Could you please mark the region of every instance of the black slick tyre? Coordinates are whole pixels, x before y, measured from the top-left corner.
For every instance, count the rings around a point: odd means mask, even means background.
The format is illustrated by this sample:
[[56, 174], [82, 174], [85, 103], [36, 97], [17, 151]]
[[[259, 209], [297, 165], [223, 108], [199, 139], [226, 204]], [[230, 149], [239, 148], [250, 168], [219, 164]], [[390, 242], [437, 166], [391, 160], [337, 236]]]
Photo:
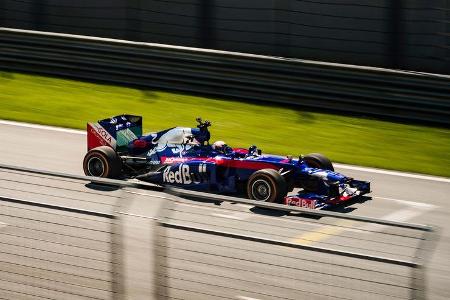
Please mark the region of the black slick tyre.
[[122, 163], [120, 159], [113, 149], [107, 146], [101, 146], [90, 150], [85, 156], [83, 162], [83, 168], [85, 175], [90, 176], [108, 178], [117, 178], [121, 175]]
[[303, 159], [309, 167], [327, 170], [334, 171], [334, 168], [331, 161], [325, 156], [319, 153], [312, 153], [303, 157]]
[[273, 169], [263, 169], [257, 171], [251, 175], [247, 183], [247, 195], [249, 199], [260, 201], [268, 202], [281, 203], [283, 199], [287, 193], [287, 184], [284, 178], [280, 173]]

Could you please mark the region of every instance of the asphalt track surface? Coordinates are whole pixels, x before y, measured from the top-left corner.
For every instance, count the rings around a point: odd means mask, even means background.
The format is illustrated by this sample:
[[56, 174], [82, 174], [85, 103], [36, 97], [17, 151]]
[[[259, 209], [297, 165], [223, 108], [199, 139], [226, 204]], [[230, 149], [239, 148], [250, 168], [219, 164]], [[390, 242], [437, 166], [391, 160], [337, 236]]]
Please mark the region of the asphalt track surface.
[[[165, 232], [167, 243], [161, 246], [165, 271], [160, 275], [161, 285], [169, 286], [164, 292], [175, 298], [200, 299], [276, 299], [275, 294], [286, 299], [319, 298], [320, 292], [333, 295], [334, 289], [345, 299], [386, 299], [390, 297], [406, 298], [406, 271], [398, 266], [373, 266], [368, 262], [356, 262], [349, 258], [339, 258], [340, 269], [327, 266], [328, 273], [317, 279], [326, 282], [326, 277], [333, 276], [333, 285], [306, 284], [316, 275], [305, 274], [296, 269], [289, 269], [293, 257], [307, 260], [305, 268], [321, 268], [314, 261], [337, 262], [322, 254], [216, 237], [205, 238], [202, 234], [169, 229]], [[68, 282], [59, 282], [60, 298], [69, 297], [75, 299], [79, 297], [107, 298], [111, 292], [110, 266], [104, 264], [111, 251], [107, 242], [110, 225], [109, 220], [91, 216], [82, 221], [82, 228], [74, 228], [79, 221], [74, 222], [75, 215], [69, 213], [51, 214], [44, 208], [29, 210], [19, 204], [5, 204], [0, 214], [1, 253], [11, 253], [0, 255], [0, 270], [10, 270], [7, 276], [0, 272], [1, 299], [32, 299], [34, 294], [44, 295], [47, 281], [36, 275], [31, 280], [35, 286], [23, 285], [31, 279], [23, 275], [31, 273], [27, 263], [39, 250], [34, 249], [33, 239], [46, 240], [46, 235], [59, 234], [62, 238], [62, 247], [75, 246], [62, 250], [80, 257], [63, 257], [69, 261], [56, 257], [52, 266], [58, 272], [73, 273]], [[412, 256], [415, 245], [405, 240], [384, 234], [388, 229], [384, 226], [344, 222], [333, 219], [312, 220], [298, 216], [260, 212], [244, 205], [201, 203], [182, 200], [169, 214], [179, 223], [201, 226], [219, 230], [242, 232], [244, 226], [247, 233], [291, 242], [358, 252], [407, 260]], [[450, 299], [450, 244], [449, 231], [450, 209], [448, 205], [450, 190], [450, 179], [345, 166], [337, 166], [337, 171], [372, 182], [372, 199], [339, 209], [345, 213], [391, 220], [433, 225], [440, 228], [439, 238], [427, 270], [427, 295], [429, 299]], [[0, 150], [0, 163], [82, 175], [81, 163], [86, 150], [86, 136], [77, 131], [5, 124], [0, 124], [0, 137], [3, 146]], [[88, 209], [110, 212], [119, 191], [97, 191], [76, 182], [26, 176], [22, 174], [2, 173], [0, 196], [19, 197], [65, 204], [76, 203]], [[32, 223], [12, 217], [16, 215], [27, 216], [31, 219], [43, 218], [44, 213], [46, 219], [61, 224], [37, 235], [23, 229], [33, 227]], [[351, 283], [353, 277], [396, 283], [394, 289], [387, 291], [378, 286], [364, 286], [368, 281]], [[19, 237], [26, 259], [17, 258], [17, 247], [7, 241], [14, 236]], [[56, 197], [45, 195], [43, 184], [66, 189]], [[73, 283], [87, 288], [82, 295], [65, 293], [73, 290]], [[380, 272], [374, 275], [362, 270], [351, 269], [356, 263], [361, 267], [374, 268]], [[86, 272], [81, 268], [89, 264], [95, 270]], [[375, 291], [377, 296], [364, 295], [364, 290]], [[92, 193], [92, 201], [86, 203], [86, 192]], [[205, 293], [201, 298], [191, 290], [201, 290]], [[351, 290], [339, 291], [339, 286], [350, 286]], [[11, 290], [21, 288], [26, 292], [18, 294]], [[221, 265], [220, 274], [214, 273], [219, 271], [211, 265]], [[98, 231], [94, 233], [86, 229], [92, 227]], [[305, 290], [319, 294], [307, 294]], [[149, 191], [138, 191], [145, 195]], [[273, 278], [276, 273], [278, 280]]]

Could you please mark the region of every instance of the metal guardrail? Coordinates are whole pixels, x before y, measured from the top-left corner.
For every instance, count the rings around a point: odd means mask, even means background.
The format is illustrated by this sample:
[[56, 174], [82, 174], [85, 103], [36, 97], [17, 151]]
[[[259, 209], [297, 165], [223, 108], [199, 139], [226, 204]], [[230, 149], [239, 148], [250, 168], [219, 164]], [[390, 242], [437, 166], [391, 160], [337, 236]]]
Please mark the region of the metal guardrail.
[[448, 126], [450, 122], [450, 76], [327, 63], [200, 49], [81, 36], [40, 32], [5, 28], [0, 28], [0, 69], [15, 71], [31, 72], [112, 83], [196, 93], [265, 102], [286, 104], [323, 110], [329, 110], [362, 115], [368, 115], [413, 121], [433, 123]]
[[310, 209], [274, 203], [260, 202], [252, 200], [221, 195], [210, 194], [202, 192], [192, 191], [170, 187], [165, 189], [165, 192], [182, 197], [192, 198], [199, 200], [207, 200], [224, 201], [243, 204], [252, 205], [256, 207], [292, 212], [299, 212], [308, 215], [322, 217], [331, 217], [339, 219], [340, 218], [350, 220], [397, 227], [409, 228], [424, 231], [428, 231], [432, 230], [432, 227], [427, 225], [407, 223], [373, 218], [368, 217], [348, 215], [331, 211], [313, 210]]
[[[392, 222], [329, 212], [314, 211], [291, 207], [290, 211], [315, 216], [315, 218], [265, 216], [232, 204], [217, 206], [202, 201], [217, 202], [217, 196], [185, 191], [175, 189], [176, 194], [203, 201], [188, 200], [164, 193], [150, 185], [141, 185], [147, 190], [137, 189], [137, 183], [95, 178], [0, 165], [0, 265], [9, 267], [0, 269], [0, 290], [10, 298], [25, 292], [28, 296], [71, 297], [105, 299], [147, 299], [153, 295], [153, 299], [244, 299], [261, 297], [265, 299], [297, 299], [303, 297], [326, 299], [380, 299], [425, 299], [425, 268], [435, 232], [431, 226]], [[224, 202], [252, 204], [267, 209], [264, 203], [231, 197], [221, 197]], [[372, 230], [363, 225], [371, 221], [384, 226], [384, 230]], [[312, 237], [317, 234], [326, 236], [317, 240]]]
[[[25, 178], [9, 173], [8, 178], [4, 177], [5, 173], [0, 174], [0, 242], [0, 294], [2, 299], [112, 299], [117, 291], [117, 277], [119, 263], [116, 259], [117, 248], [115, 242], [115, 218], [112, 212], [98, 212], [83, 206], [93, 196], [81, 190], [72, 194], [78, 194], [77, 200], [64, 197], [69, 191], [49, 187], [56, 183], [51, 181], [48, 187], [40, 186], [38, 192], [25, 194], [18, 191], [24, 187], [32, 188], [37, 179], [28, 177], [29, 184], [20, 182]], [[115, 197], [110, 197], [112, 207], [117, 200]], [[11, 194], [22, 194], [12, 198]]]
[[[409, 262], [399, 260], [397, 257], [415, 255], [411, 248], [422, 236], [392, 236], [388, 233], [372, 233], [368, 236], [358, 231], [358, 224], [348, 229], [355, 231], [337, 234], [340, 229], [338, 224], [324, 226], [326, 230], [309, 229], [309, 222], [295, 225], [281, 220], [269, 220], [258, 217], [227, 219], [221, 219], [219, 214], [210, 214], [206, 211], [199, 209], [196, 213], [203, 216], [202, 220], [192, 221], [188, 216], [190, 208], [181, 206], [172, 207], [162, 224], [168, 230], [164, 236], [165, 245], [159, 245], [158, 249], [164, 250], [167, 261], [160, 264], [166, 269], [159, 270], [158, 274], [167, 281], [168, 290], [167, 294], [174, 297], [193, 299], [301, 299], [305, 298], [312, 299], [425, 299], [423, 269], [415, 259]], [[329, 235], [316, 243], [343, 250], [339, 251], [321, 251], [320, 247], [307, 247], [314, 235], [327, 235], [327, 230]], [[285, 241], [295, 232], [299, 235], [295, 242]], [[397, 259], [380, 259], [380, 253]], [[196, 224], [185, 224], [194, 222], [201, 222], [202, 229]], [[349, 251], [356, 248], [356, 252]]]
[[331, 217], [383, 225], [408, 228], [424, 231], [431, 231], [432, 227], [427, 225], [399, 222], [360, 216], [348, 215], [329, 211], [315, 210], [293, 206], [288, 206], [275, 203], [262, 202], [248, 199], [234, 197], [187, 190], [173, 187], [163, 187], [144, 182], [134, 181], [127, 181], [78, 175], [49, 171], [40, 170], [31, 168], [19, 167], [10, 165], [0, 164], [0, 169], [59, 177], [95, 183], [121, 187], [149, 189], [157, 191], [162, 191], [179, 197], [192, 198], [198, 200], [229, 202], [251, 205], [256, 207], [265, 208], [290, 212], [298, 212], [307, 215], [323, 217]]

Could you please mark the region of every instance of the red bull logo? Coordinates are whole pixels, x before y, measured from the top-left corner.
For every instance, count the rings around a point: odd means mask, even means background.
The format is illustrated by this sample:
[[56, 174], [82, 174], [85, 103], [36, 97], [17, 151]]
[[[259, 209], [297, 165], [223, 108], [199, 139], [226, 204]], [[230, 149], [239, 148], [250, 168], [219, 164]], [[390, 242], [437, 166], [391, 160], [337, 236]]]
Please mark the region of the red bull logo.
[[198, 164], [198, 173], [196, 174], [190, 172], [190, 166], [186, 164], [180, 164], [177, 169], [173, 168], [169, 166], [163, 171], [163, 182], [169, 183], [188, 184], [193, 184], [191, 183], [197, 184], [207, 179], [206, 173], [207, 169], [206, 168], [206, 164]]
[[287, 205], [300, 207], [312, 209], [315, 209], [317, 200], [303, 198], [297, 197], [285, 197], [285, 204]]

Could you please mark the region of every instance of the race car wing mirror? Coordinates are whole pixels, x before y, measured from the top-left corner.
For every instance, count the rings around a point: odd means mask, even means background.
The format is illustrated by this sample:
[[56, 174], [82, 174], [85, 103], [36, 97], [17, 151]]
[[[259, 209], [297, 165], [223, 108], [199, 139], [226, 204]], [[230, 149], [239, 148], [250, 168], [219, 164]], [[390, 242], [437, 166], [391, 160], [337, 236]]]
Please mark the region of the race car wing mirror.
[[299, 158], [298, 162], [299, 164], [303, 163], [304, 159], [304, 157], [302, 153], [300, 156], [299, 154]]
[[256, 145], [253, 145], [249, 147], [248, 152], [248, 156], [261, 155], [262, 152], [260, 148], [259, 150]]

